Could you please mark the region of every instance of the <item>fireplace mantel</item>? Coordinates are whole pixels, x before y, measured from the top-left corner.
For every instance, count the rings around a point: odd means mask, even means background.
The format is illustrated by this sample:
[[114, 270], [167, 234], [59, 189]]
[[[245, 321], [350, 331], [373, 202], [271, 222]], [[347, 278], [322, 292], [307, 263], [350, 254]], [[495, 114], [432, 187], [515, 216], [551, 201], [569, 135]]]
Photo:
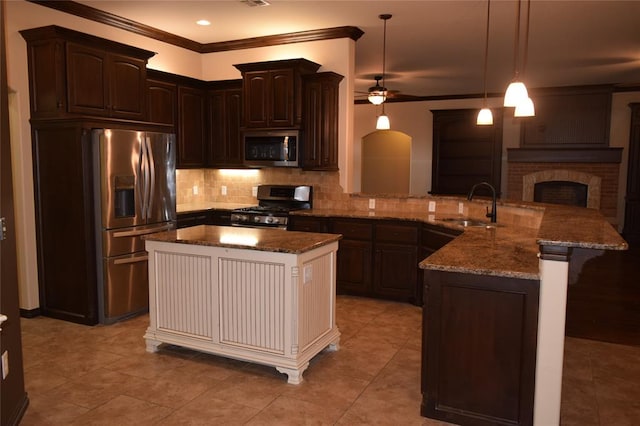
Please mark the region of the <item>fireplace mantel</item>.
[[507, 154], [508, 162], [514, 162], [567, 163], [621, 163], [623, 148], [611, 147], [606, 148], [507, 148]]

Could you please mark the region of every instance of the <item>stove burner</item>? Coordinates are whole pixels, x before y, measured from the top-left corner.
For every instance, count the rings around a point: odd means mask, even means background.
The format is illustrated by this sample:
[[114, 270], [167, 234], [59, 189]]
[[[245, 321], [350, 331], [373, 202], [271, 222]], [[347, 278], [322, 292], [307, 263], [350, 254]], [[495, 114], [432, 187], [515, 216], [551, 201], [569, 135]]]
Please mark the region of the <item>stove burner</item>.
[[311, 208], [311, 196], [312, 188], [308, 186], [274, 185], [262, 185], [258, 187], [258, 205], [233, 210], [231, 216], [231, 226], [269, 227], [282, 229], [286, 229], [288, 221], [289, 212], [295, 210]]

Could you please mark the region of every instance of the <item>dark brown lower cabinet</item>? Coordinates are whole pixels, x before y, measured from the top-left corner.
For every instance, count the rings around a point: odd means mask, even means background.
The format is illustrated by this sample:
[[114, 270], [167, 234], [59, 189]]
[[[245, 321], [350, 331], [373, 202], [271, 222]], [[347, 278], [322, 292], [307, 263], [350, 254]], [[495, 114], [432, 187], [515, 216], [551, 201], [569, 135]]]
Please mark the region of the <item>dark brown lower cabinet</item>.
[[463, 425], [532, 425], [533, 420], [539, 281], [428, 270], [424, 272], [424, 290], [422, 360], [422, 398], [421, 414], [426, 417]]
[[231, 210], [213, 209], [210, 210], [206, 210], [185, 212], [177, 214], [177, 228], [182, 228], [200, 225], [206, 225], [229, 226], [231, 225]]

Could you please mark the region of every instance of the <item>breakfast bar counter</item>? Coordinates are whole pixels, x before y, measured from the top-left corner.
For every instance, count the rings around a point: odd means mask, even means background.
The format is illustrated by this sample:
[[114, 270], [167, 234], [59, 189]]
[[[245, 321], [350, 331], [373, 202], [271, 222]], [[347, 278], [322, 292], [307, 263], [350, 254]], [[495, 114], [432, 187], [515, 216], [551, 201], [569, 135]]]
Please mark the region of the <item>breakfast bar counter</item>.
[[160, 344], [167, 343], [237, 359], [273, 366], [279, 371], [288, 375], [288, 383], [299, 384], [311, 358], [326, 348], [337, 350], [340, 334], [335, 322], [335, 303], [336, 255], [340, 235], [290, 232], [281, 230], [210, 226], [203, 225], [144, 236], [149, 256], [149, 302], [150, 324], [144, 336], [148, 352], [155, 352]]

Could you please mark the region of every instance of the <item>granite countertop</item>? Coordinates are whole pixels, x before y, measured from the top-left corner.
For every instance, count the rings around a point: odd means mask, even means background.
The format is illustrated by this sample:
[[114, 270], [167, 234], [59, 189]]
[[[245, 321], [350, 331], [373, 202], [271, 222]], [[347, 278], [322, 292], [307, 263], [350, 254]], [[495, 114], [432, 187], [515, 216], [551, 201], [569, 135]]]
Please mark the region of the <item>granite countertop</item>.
[[[315, 209], [295, 212], [293, 214], [334, 217], [413, 220], [454, 229], [464, 230], [463, 234], [419, 263], [420, 268], [457, 272], [528, 279], [539, 279], [539, 245], [543, 245], [612, 250], [625, 250], [629, 246], [597, 210], [566, 206], [544, 205], [544, 212], [539, 228], [531, 228], [506, 224], [488, 227], [465, 227], [449, 222], [443, 221], [444, 216], [425, 212], [382, 211], [372, 210], [367, 211], [327, 209]], [[513, 205], [517, 207], [523, 207], [519, 204]]]
[[253, 250], [295, 254], [300, 254], [339, 240], [342, 236], [335, 234], [298, 232], [276, 229], [199, 225], [197, 226], [150, 234], [143, 236], [144, 240], [174, 243]]
[[199, 202], [197, 203], [189, 203], [177, 204], [176, 211], [178, 214], [183, 213], [187, 213], [200, 211], [213, 210], [232, 210], [240, 208], [250, 207], [255, 205], [258, 203], [250, 204], [235, 203], [215, 202]]

